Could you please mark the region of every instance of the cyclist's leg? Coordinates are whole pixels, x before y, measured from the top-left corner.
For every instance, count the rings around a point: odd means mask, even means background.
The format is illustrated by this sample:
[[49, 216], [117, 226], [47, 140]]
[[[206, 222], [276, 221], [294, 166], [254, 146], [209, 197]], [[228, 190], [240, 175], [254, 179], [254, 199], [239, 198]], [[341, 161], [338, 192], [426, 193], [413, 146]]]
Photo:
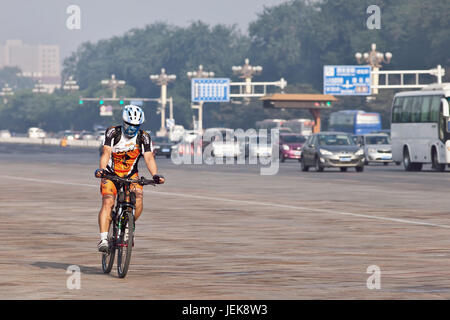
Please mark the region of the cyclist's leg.
[[117, 194], [117, 190], [115, 184], [111, 181], [106, 179], [102, 179], [101, 184], [102, 206], [99, 213], [98, 221], [99, 225], [100, 233], [108, 232], [111, 221], [111, 212], [114, 206], [116, 194]]
[[136, 200], [136, 204], [135, 217], [135, 221], [138, 220], [138, 219], [142, 212], [143, 208], [143, 187], [139, 185], [135, 187]]
[[[138, 220], [138, 219], [142, 212], [143, 208], [143, 186], [139, 184], [132, 184], [131, 187], [131, 191], [135, 192], [136, 196], [135, 213], [135, 221]], [[133, 179], [138, 179], [139, 177], [138, 172], [131, 177]]]

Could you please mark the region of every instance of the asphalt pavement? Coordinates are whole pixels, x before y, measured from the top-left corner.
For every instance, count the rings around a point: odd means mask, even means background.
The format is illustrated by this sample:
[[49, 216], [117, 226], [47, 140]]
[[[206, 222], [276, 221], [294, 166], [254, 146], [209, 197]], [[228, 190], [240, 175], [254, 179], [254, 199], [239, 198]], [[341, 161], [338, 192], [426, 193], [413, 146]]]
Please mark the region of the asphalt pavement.
[[[364, 172], [331, 170], [302, 172], [298, 161], [281, 162], [277, 175], [261, 175], [260, 165], [176, 165], [164, 157], [157, 158], [159, 170], [168, 179], [165, 185], [145, 187], [144, 211], [136, 226], [136, 242], [128, 275], [125, 279], [118, 279], [115, 267], [110, 275], [102, 274], [100, 255], [96, 250], [98, 239], [97, 215], [100, 205], [99, 182], [92, 174], [98, 166], [98, 149], [86, 149], [0, 144], [0, 217], [2, 221], [0, 231], [3, 248], [0, 253], [0, 299], [119, 299], [125, 297], [132, 299], [449, 299], [450, 229], [448, 185], [450, 181], [450, 172], [436, 173], [427, 165], [422, 172], [405, 172], [401, 166], [367, 165]], [[71, 289], [67, 285], [72, 266], [80, 268], [80, 289]], [[148, 177], [145, 166], [141, 165], [140, 173]], [[370, 270], [379, 270], [376, 282]], [[370, 289], [370, 284], [379, 283], [379, 288]]]

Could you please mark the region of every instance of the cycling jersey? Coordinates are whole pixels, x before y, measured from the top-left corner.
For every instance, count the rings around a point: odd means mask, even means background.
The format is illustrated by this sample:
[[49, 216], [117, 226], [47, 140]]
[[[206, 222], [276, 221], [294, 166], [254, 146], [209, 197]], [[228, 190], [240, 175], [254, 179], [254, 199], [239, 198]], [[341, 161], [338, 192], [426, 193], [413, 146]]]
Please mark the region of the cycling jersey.
[[138, 172], [138, 163], [140, 158], [144, 153], [153, 151], [152, 143], [149, 133], [139, 129], [138, 134], [131, 138], [125, 136], [122, 131], [122, 126], [114, 126], [116, 127], [111, 127], [106, 130], [103, 145], [112, 147], [112, 153], [106, 169], [107, 173], [115, 174], [121, 177], [125, 177], [129, 178]]

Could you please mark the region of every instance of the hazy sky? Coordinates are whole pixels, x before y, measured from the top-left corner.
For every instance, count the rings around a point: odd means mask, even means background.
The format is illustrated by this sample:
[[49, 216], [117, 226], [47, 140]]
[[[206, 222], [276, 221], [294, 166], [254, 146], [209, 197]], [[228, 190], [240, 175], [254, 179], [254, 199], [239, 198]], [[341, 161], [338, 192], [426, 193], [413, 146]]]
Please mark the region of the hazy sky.
[[[210, 24], [223, 23], [228, 25], [237, 24], [242, 31], [247, 32], [248, 23], [255, 20], [258, 14], [263, 11], [264, 6], [272, 6], [286, 1], [284, 0], [121, 0], [0, 0], [0, 44], [9, 39], [20, 39], [28, 43], [56, 44], [60, 45], [62, 58], [66, 56], [84, 41], [94, 41], [122, 34], [133, 27], [141, 27], [158, 21], [162, 21], [181, 26], [187, 26], [191, 21], [200, 20]], [[69, 30], [66, 26], [66, 21], [70, 15], [65, 12], [69, 5], [78, 5], [81, 10], [81, 30]]]

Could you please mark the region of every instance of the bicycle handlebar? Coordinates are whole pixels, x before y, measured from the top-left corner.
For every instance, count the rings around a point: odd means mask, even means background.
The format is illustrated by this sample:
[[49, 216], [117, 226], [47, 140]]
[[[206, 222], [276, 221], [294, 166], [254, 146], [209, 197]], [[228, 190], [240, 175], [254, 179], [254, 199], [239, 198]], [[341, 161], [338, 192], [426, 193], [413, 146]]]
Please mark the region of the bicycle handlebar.
[[146, 178], [142, 176], [141, 178], [136, 180], [134, 179], [123, 178], [116, 176], [108, 174], [104, 174], [99, 178], [105, 178], [110, 180], [119, 182], [133, 184], [131, 183], [136, 183], [142, 185], [156, 185], [157, 183], [153, 180], [146, 179]]

